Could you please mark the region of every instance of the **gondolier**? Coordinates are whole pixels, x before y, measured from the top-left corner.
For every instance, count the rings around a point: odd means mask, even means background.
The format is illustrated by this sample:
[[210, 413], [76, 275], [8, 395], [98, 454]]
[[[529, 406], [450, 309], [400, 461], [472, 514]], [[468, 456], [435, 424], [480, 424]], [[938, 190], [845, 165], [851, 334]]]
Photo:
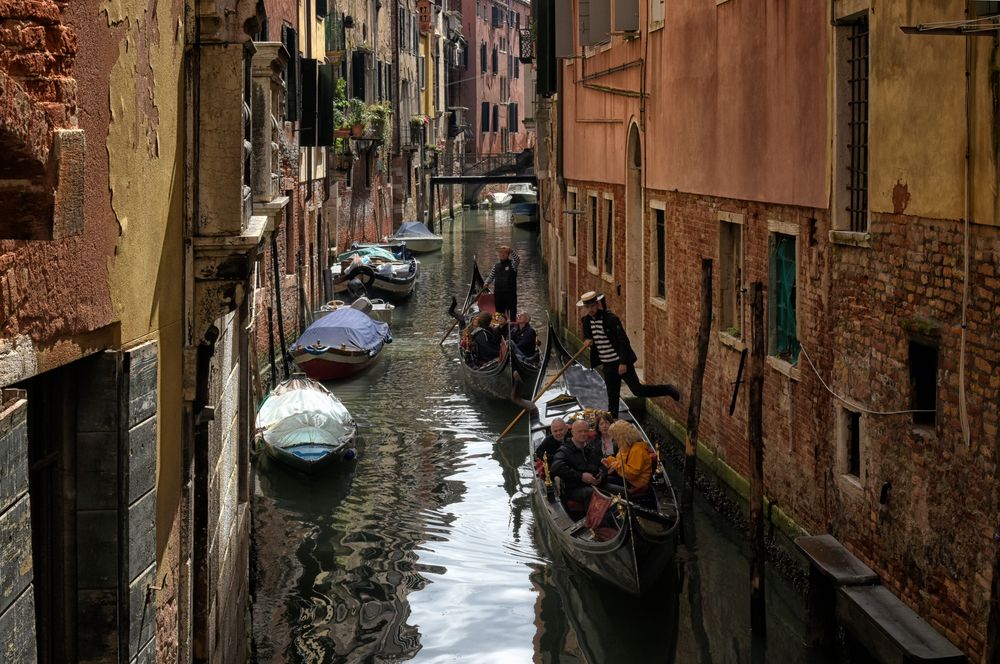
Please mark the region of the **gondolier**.
[[497, 312], [502, 313], [510, 320], [514, 320], [517, 314], [517, 272], [520, 262], [520, 257], [516, 250], [503, 244], [498, 249], [498, 262], [492, 267], [485, 280], [484, 285], [489, 288], [492, 284], [495, 300], [495, 308]]
[[591, 366], [603, 365], [603, 373], [607, 387], [609, 411], [613, 417], [617, 418], [619, 413], [620, 390], [623, 380], [636, 397], [652, 397], [669, 396], [679, 401], [680, 394], [677, 388], [671, 384], [655, 385], [644, 385], [640, 381], [634, 367], [637, 358], [631, 346], [620, 319], [613, 313], [607, 310], [603, 303], [604, 295], [591, 291], [583, 294], [576, 305], [586, 312], [581, 321], [585, 344], [591, 348]]

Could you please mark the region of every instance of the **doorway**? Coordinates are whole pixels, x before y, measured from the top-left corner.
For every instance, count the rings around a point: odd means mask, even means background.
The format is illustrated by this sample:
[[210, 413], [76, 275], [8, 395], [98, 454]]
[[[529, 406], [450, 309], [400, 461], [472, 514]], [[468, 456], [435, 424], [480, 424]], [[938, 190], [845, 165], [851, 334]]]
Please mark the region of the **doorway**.
[[645, 341], [644, 336], [644, 300], [646, 271], [643, 253], [644, 226], [642, 180], [642, 156], [638, 125], [632, 122], [629, 131], [626, 159], [626, 253], [625, 269], [626, 279], [625, 326], [637, 358], [636, 369], [642, 376], [644, 364]]

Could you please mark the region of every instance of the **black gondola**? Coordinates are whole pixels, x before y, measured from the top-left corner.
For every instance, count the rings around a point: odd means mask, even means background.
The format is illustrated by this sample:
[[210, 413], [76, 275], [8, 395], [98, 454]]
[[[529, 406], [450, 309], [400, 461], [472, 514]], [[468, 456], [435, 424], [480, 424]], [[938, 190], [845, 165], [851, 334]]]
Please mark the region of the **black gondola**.
[[[480, 366], [475, 361], [460, 342], [458, 349], [462, 374], [467, 384], [476, 391], [486, 395], [505, 400], [511, 399], [515, 395], [514, 386], [517, 385], [516, 396], [521, 399], [530, 400], [533, 395], [532, 390], [536, 382], [539, 369], [537, 358], [525, 359], [514, 352], [512, 343], [506, 340], [501, 347], [501, 354], [498, 359]], [[461, 311], [457, 311], [457, 301], [453, 298], [449, 313], [458, 320], [461, 333], [475, 314], [483, 311], [495, 313], [493, 295], [483, 292], [484, 282], [477, 264], [474, 260], [470, 287], [463, 304]]]
[[[545, 533], [545, 540], [564, 551], [571, 560], [589, 573], [634, 595], [641, 595], [658, 581], [673, 558], [679, 533], [680, 513], [675, 493], [659, 459], [655, 461], [651, 496], [642, 506], [627, 499], [616, 501], [608, 511], [614, 528], [600, 528], [597, 532], [585, 526], [585, 519], [573, 519], [557, 494], [557, 487], [547, 483], [544, 473], [535, 473], [534, 451], [546, 436], [548, 425], [557, 417], [568, 419], [586, 409], [603, 409], [607, 407], [607, 391], [601, 374], [572, 359], [550, 326], [535, 389], [537, 394], [547, 382], [546, 375], [550, 369], [556, 371], [572, 361], [561, 377], [539, 397], [529, 419], [529, 436], [532, 452], [529, 456], [534, 488], [533, 497], [537, 518]], [[620, 406], [619, 418], [631, 422], [637, 427], [652, 450], [647, 436], [624, 402]]]

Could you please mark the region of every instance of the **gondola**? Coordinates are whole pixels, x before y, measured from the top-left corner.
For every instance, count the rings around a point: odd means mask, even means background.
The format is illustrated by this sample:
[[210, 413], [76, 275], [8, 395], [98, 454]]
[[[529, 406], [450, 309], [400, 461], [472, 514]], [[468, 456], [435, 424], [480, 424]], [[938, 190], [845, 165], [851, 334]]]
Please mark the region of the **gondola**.
[[355, 455], [354, 447], [358, 428], [344, 405], [321, 384], [301, 374], [294, 374], [274, 388], [261, 405], [256, 418], [257, 430], [267, 454], [275, 460], [299, 471], [312, 472], [338, 459], [352, 459]]
[[[568, 419], [581, 415], [584, 409], [603, 409], [607, 407], [607, 391], [601, 374], [573, 360], [550, 327], [535, 388], [537, 394], [547, 383], [546, 375], [570, 364], [562, 376], [536, 400], [537, 409], [529, 417], [529, 436], [532, 452], [529, 457], [533, 479], [533, 501], [537, 519], [545, 532], [545, 539], [564, 552], [577, 565], [590, 574], [634, 595], [641, 595], [656, 584], [673, 558], [679, 533], [680, 513], [676, 494], [658, 458], [655, 463], [651, 499], [644, 506], [626, 499], [614, 502], [608, 512], [612, 521], [612, 526], [593, 529], [586, 527], [584, 518], [574, 519], [558, 495], [558, 481], [534, 470], [534, 451], [545, 438], [548, 425], [557, 417]], [[620, 406], [619, 418], [633, 423], [639, 429], [651, 452], [655, 453], [645, 433], [623, 401]]]
[[[461, 370], [466, 383], [475, 391], [498, 399], [509, 400], [516, 394], [517, 398], [530, 400], [538, 372], [537, 358], [526, 359], [519, 356], [514, 352], [512, 343], [508, 340], [501, 345], [501, 354], [499, 358], [484, 365], [478, 366], [460, 342], [458, 348]], [[453, 298], [449, 313], [458, 320], [461, 333], [475, 314], [483, 311], [495, 313], [493, 294], [483, 292], [484, 281], [478, 267], [474, 260], [470, 287], [461, 310], [457, 312], [457, 301]]]

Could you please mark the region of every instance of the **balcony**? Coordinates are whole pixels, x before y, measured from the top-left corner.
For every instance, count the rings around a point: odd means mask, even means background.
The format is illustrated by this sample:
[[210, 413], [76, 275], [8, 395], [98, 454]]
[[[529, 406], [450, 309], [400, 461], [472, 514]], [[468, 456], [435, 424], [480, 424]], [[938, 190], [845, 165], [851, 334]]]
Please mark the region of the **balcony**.
[[519, 42], [520, 46], [518, 59], [523, 63], [528, 64], [534, 61], [535, 54], [534, 49], [535, 44], [531, 28], [522, 28], [519, 32]]

